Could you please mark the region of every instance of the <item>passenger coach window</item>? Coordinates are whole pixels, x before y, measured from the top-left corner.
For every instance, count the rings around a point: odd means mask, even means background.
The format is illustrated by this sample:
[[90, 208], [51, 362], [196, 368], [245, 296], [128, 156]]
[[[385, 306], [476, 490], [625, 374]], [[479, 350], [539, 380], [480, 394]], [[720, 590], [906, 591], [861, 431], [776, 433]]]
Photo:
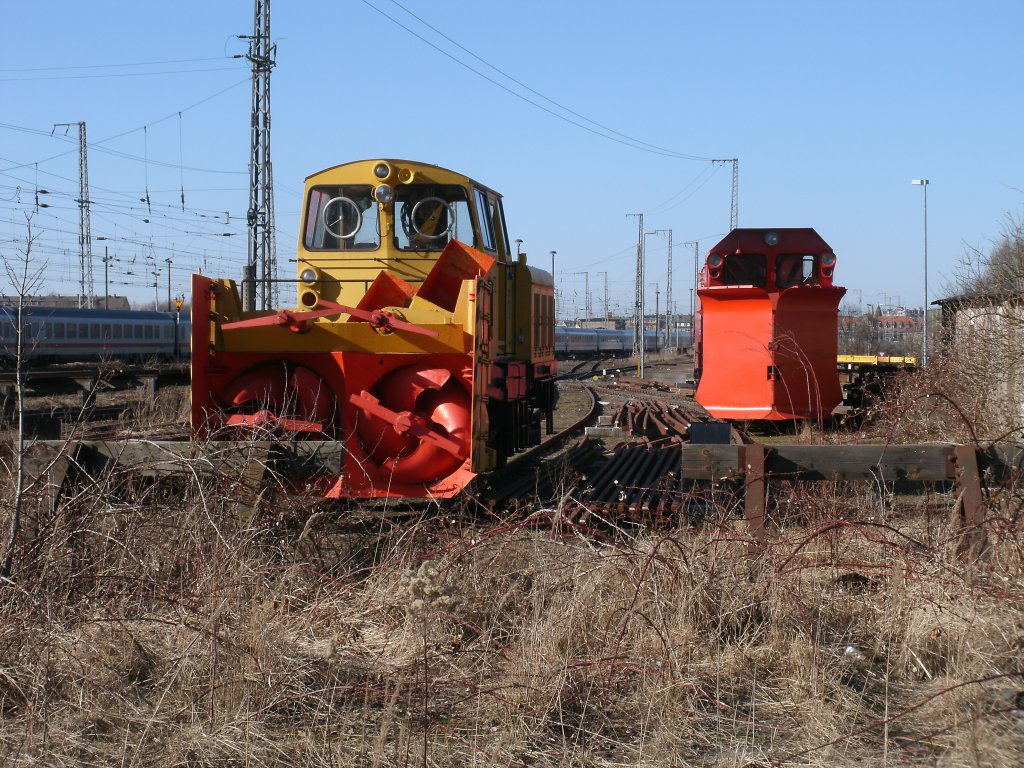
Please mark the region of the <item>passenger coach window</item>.
[[424, 251], [443, 250], [450, 240], [455, 239], [475, 246], [467, 192], [461, 187], [453, 185], [404, 185], [397, 188], [394, 206], [396, 246], [402, 250]]
[[724, 260], [722, 281], [728, 285], [751, 285], [763, 288], [766, 284], [766, 260], [764, 254], [746, 254], [740, 253], [727, 255]]
[[368, 185], [345, 185], [328, 187], [318, 187], [311, 190], [307, 205], [304, 245], [309, 250], [376, 250], [380, 244], [380, 232], [378, 212], [378, 204], [372, 199], [372, 188]]

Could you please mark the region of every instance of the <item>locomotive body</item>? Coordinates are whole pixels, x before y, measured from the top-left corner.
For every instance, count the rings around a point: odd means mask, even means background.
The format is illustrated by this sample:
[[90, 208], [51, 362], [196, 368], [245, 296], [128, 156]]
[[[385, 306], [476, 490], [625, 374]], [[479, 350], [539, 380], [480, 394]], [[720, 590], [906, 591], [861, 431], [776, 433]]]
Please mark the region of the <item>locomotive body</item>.
[[307, 177], [298, 251], [298, 308], [245, 312], [234, 282], [193, 276], [192, 428], [195, 439], [267, 431], [293, 439], [343, 442], [344, 462], [338, 476], [314, 478], [314, 490], [328, 497], [450, 497], [476, 474], [499, 467], [510, 454], [539, 441], [543, 419], [550, 430], [554, 395], [554, 310], [552, 277], [511, 254], [500, 195], [465, 176], [433, 165], [397, 160], [367, 160], [336, 166]]
[[811, 228], [786, 229], [735, 229], [709, 251], [702, 273], [698, 294], [700, 301], [695, 330], [695, 356], [696, 400], [714, 417], [731, 420], [825, 419], [843, 399], [836, 367], [839, 303], [846, 289], [832, 285], [836, 258], [832, 248]]

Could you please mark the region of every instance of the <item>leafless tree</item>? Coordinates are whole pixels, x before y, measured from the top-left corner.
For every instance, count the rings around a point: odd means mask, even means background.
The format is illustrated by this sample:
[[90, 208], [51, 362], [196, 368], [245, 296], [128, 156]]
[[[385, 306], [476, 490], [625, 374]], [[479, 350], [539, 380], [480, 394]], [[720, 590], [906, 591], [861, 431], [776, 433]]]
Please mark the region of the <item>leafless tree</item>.
[[968, 249], [960, 263], [956, 277], [958, 292], [967, 295], [988, 295], [1024, 292], [1024, 215], [1006, 214], [1001, 235], [988, 252], [975, 248]]
[[30, 335], [31, 324], [25, 323], [25, 311], [28, 298], [42, 286], [45, 265], [31, 266], [34, 239], [31, 216], [26, 219], [26, 237], [20, 254], [14, 258], [0, 257], [16, 298], [12, 319], [14, 328], [14, 350], [15, 390], [17, 422], [12, 472], [15, 486], [9, 523], [0, 560], [0, 579], [7, 579], [10, 575], [25, 497], [26, 480], [25, 467], [26, 444], [25, 435], [24, 382], [26, 362], [32, 343]]

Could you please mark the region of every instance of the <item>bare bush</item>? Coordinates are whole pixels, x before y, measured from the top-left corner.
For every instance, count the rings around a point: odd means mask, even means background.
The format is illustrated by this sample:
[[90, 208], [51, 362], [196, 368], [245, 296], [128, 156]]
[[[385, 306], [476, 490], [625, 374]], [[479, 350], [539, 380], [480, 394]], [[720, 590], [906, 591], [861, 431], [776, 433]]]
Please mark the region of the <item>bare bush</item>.
[[1001, 238], [987, 254], [973, 249], [964, 255], [952, 294], [944, 309], [943, 340], [925, 370], [900, 380], [897, 386], [889, 389], [887, 400], [876, 404], [876, 432], [898, 442], [941, 440], [966, 442], [1020, 440], [1024, 431], [1024, 222], [1008, 215]]
[[[770, 539], [758, 555], [734, 524], [736, 500], [724, 493], [701, 496], [703, 528], [581, 527], [563, 516], [553, 528], [536, 524], [550, 514], [475, 521], [432, 508], [428, 517], [304, 498], [238, 443], [231, 472], [205, 460], [182, 461], [183, 473], [154, 483], [139, 466], [94, 481], [82, 476], [56, 508], [28, 492], [12, 572], [0, 593], [0, 762], [5, 765], [240, 766], [660, 766], [889, 765], [1000, 766], [1024, 763], [1024, 541], [1020, 529], [1024, 501], [1016, 490], [993, 492], [986, 502], [988, 549], [977, 563], [960, 560], [957, 498], [939, 489], [908, 501], [884, 486], [772, 484]], [[873, 428], [885, 439], [979, 439], [1005, 431], [1007, 419], [953, 362], [937, 362], [890, 393]], [[150, 428], [170, 417], [178, 402], [143, 413]]]
[[941, 758], [944, 765], [1011, 764], [1024, 755], [1014, 692], [1024, 691], [1019, 610], [1024, 561], [1019, 533], [1009, 525], [996, 537], [985, 565], [965, 567], [955, 557], [955, 520], [946, 512], [910, 516], [874, 494], [836, 488], [845, 516], [837, 519], [830, 501], [784, 491], [779, 514], [795, 508], [762, 557], [751, 558], [746, 540], [728, 528], [601, 534], [566, 525], [542, 531], [525, 522], [478, 522], [439, 517], [392, 524], [249, 486], [238, 476], [184, 474], [176, 482], [146, 483], [137, 469], [84, 485], [55, 512], [34, 505], [23, 534], [13, 589], [4, 590], [0, 636], [0, 758], [6, 765], [292, 765], [296, 766], [487, 765], [587, 766], [656, 765], [883, 764], [917, 764]]

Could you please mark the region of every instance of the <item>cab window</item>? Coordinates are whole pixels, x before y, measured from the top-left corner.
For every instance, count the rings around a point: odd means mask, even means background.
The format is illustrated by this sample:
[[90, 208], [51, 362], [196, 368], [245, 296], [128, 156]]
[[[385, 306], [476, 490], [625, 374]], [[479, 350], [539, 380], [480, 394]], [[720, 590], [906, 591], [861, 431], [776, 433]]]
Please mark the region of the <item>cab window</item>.
[[474, 189], [474, 194], [476, 206], [476, 211], [478, 219], [478, 227], [480, 231], [482, 240], [482, 248], [492, 253], [496, 251], [496, 242], [494, 232], [494, 222], [493, 210], [484, 191], [480, 189]]
[[371, 185], [337, 185], [312, 188], [307, 202], [304, 237], [304, 246], [310, 250], [376, 250], [380, 244], [380, 234], [378, 206], [372, 197]]
[[727, 285], [752, 285], [758, 287], [764, 287], [766, 283], [766, 260], [764, 254], [737, 253], [726, 256], [723, 267], [722, 278], [723, 283]]
[[504, 245], [505, 254], [511, 253], [509, 243], [507, 228], [504, 215], [502, 200], [498, 198], [496, 207], [498, 213], [497, 220], [499, 243]]
[[395, 244], [400, 250], [431, 251], [443, 250], [450, 240], [455, 239], [471, 245], [475, 244], [468, 197], [465, 189], [455, 185], [420, 185], [401, 185], [395, 191], [394, 214], [396, 223], [395, 230]]
[[775, 280], [777, 288], [786, 288], [804, 284], [811, 284], [815, 282], [816, 272], [815, 267], [816, 257], [812, 254], [780, 254], [777, 259]]

